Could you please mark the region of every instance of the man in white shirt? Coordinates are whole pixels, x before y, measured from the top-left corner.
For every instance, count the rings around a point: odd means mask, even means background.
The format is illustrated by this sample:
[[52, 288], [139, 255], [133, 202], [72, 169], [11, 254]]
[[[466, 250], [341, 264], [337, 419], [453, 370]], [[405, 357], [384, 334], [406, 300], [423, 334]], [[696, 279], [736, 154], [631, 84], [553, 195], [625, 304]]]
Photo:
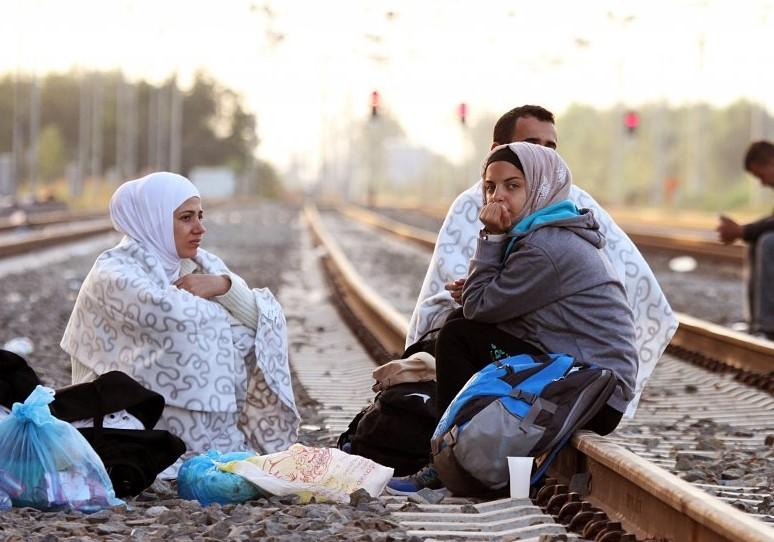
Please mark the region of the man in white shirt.
[[[580, 208], [591, 208], [608, 243], [604, 248], [625, 288], [628, 302], [634, 314], [639, 365], [634, 399], [630, 402], [626, 415], [633, 415], [644, 385], [677, 328], [677, 321], [653, 273], [638, 250], [627, 236], [589, 194], [574, 184], [569, 197]], [[481, 224], [479, 214], [483, 205], [482, 181], [478, 181], [458, 196], [451, 206], [438, 235], [432, 259], [422, 286], [409, 326], [406, 345], [411, 345], [428, 331], [441, 327], [450, 314], [458, 308], [463, 285], [468, 271], [468, 263], [474, 252]], [[504, 114], [495, 125], [491, 148], [506, 143], [524, 141], [556, 149], [558, 141], [553, 114], [542, 107], [534, 105], [523, 105]]]

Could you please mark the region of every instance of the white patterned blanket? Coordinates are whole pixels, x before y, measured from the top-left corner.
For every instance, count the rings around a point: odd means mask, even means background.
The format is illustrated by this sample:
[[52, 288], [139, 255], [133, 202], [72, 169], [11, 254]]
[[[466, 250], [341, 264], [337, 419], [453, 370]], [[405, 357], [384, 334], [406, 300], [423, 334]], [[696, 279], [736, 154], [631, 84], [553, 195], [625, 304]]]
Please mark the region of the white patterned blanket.
[[[147, 387], [163, 395], [168, 406], [204, 413], [246, 413], [240, 391], [246, 388], [245, 378], [252, 380], [247, 403], [252, 398], [259, 403], [261, 420], [249, 420], [250, 430], [256, 434], [247, 435], [250, 442], [265, 452], [283, 450], [296, 441], [299, 421], [292, 390], [288, 359], [286, 322], [281, 307], [268, 289], [253, 289], [259, 313], [259, 322], [253, 338], [245, 337], [248, 327], [231, 325], [228, 312], [218, 303], [200, 298], [170, 285], [157, 258], [136, 241], [126, 237], [117, 246], [101, 254], [83, 283], [60, 346], [74, 358], [98, 374], [113, 370], [125, 372]], [[206, 273], [221, 274], [229, 272], [224, 262], [200, 248], [194, 262]], [[254, 345], [257, 374], [247, 375], [245, 364], [245, 343]], [[248, 420], [242, 419], [240, 425], [246, 425]]]

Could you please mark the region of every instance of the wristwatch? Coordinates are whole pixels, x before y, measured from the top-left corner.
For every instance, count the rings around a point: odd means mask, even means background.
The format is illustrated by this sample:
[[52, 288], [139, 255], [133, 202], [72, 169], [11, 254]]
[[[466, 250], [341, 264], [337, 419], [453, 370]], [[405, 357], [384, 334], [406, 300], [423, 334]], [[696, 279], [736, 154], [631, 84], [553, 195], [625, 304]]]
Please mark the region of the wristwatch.
[[479, 232], [479, 238], [483, 240], [497, 241], [501, 241], [506, 235], [506, 233], [500, 233], [498, 234], [490, 232], [483, 227]]

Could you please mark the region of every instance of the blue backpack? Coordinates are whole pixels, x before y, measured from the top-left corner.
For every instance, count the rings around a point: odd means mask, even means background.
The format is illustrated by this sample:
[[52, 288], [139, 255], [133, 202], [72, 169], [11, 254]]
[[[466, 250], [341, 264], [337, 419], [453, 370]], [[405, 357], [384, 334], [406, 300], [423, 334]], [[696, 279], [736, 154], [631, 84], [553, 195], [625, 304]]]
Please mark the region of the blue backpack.
[[539, 356], [519, 355], [493, 362], [471, 377], [449, 406], [439, 422], [431, 441], [434, 465], [446, 487], [457, 496], [485, 496], [506, 488], [509, 480], [507, 456], [537, 457], [530, 484], [535, 484], [542, 476], [557, 453], [569, 440], [575, 430], [583, 426], [603, 407], [615, 388], [617, 380], [612, 371], [578, 361], [566, 354], [549, 354]]

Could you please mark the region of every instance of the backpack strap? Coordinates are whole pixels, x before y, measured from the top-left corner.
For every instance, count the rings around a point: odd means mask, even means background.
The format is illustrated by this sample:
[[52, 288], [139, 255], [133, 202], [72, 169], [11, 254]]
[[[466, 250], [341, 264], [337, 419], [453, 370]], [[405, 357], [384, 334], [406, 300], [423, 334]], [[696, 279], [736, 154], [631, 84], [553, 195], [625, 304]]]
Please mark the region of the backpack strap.
[[438, 454], [441, 450], [442, 446], [451, 447], [455, 445], [459, 431], [459, 427], [455, 424], [445, 433], [441, 436], [431, 441], [431, 452], [433, 455]]
[[553, 415], [556, 412], [557, 408], [556, 404], [543, 398], [538, 397], [532, 405], [527, 414], [522, 421], [519, 427], [526, 432], [529, 427], [533, 425], [536, 419], [541, 412], [546, 411]]
[[538, 396], [534, 393], [528, 392], [519, 388], [515, 388], [510, 392], [509, 396], [515, 399], [522, 400], [530, 404], [534, 403]]

